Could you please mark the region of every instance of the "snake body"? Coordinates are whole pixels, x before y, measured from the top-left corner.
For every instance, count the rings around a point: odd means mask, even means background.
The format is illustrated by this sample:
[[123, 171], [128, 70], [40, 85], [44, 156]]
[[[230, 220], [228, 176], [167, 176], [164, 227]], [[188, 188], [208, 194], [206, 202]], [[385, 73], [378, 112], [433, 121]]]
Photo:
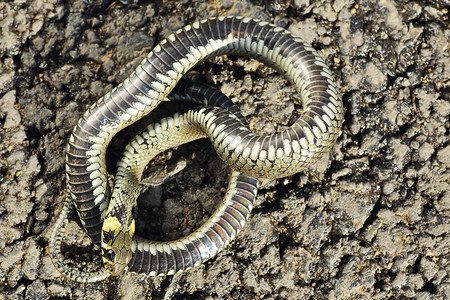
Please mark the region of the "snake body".
[[[113, 136], [122, 129], [146, 115], [164, 100], [180, 79], [194, 66], [211, 57], [223, 54], [237, 54], [257, 59], [273, 67], [289, 79], [301, 95], [303, 110], [299, 119], [288, 129], [282, 132], [266, 136], [259, 136], [250, 132], [241, 125], [237, 125], [227, 117], [223, 118], [209, 111], [202, 115], [209, 120], [202, 127], [208, 134], [218, 154], [233, 170], [255, 177], [278, 178], [296, 173], [310, 166], [332, 147], [340, 133], [343, 120], [343, 106], [330, 70], [316, 51], [302, 40], [284, 29], [268, 23], [246, 18], [234, 17], [219, 17], [198, 22], [187, 26], [171, 35], [154, 48], [132, 74], [122, 83], [95, 103], [84, 115], [76, 126], [70, 138], [66, 154], [66, 172], [69, 192], [84, 227], [94, 244], [100, 245], [103, 222], [111, 193], [108, 185], [105, 158], [106, 149]], [[128, 268], [139, 272], [149, 269], [144, 258], [142, 268]], [[136, 248], [131, 252], [135, 259], [139, 257]], [[141, 249], [143, 254], [147, 249]]]

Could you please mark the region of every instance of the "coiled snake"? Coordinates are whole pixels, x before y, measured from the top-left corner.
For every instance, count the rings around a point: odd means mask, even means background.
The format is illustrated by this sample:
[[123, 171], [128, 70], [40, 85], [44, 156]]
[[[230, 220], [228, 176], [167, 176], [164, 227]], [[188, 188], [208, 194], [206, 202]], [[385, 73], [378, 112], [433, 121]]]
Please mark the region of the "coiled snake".
[[[142, 167], [133, 167], [125, 163], [122, 167], [125, 173], [117, 176], [114, 193], [118, 195], [108, 202], [111, 194], [108, 184], [105, 159], [106, 149], [113, 136], [123, 128], [145, 116], [167, 97], [179, 80], [194, 66], [211, 57], [223, 54], [236, 54], [254, 58], [273, 67], [289, 79], [301, 95], [303, 110], [299, 119], [288, 129], [282, 132], [266, 136], [254, 135], [232, 115], [213, 107], [203, 107], [190, 112], [186, 115], [166, 119], [130, 143], [125, 155], [131, 163], [141, 160], [138, 151], [154, 147], [166, 148], [172, 146], [169, 141], [180, 126], [188, 126], [181, 131], [190, 132], [198, 131], [200, 136], [208, 135], [219, 155], [234, 171], [228, 192], [228, 198], [240, 197], [242, 193], [254, 196], [256, 183], [252, 177], [243, 177], [243, 182], [250, 181], [241, 192], [232, 181], [238, 178], [237, 172], [260, 178], [278, 178], [296, 173], [310, 166], [331, 149], [340, 133], [343, 120], [343, 106], [330, 71], [318, 53], [302, 40], [280, 27], [256, 20], [237, 17], [220, 17], [194, 23], [174, 33], [154, 48], [132, 74], [122, 83], [95, 103], [82, 117], [70, 137], [66, 154], [66, 170], [69, 194], [68, 199], [73, 201], [83, 226], [95, 245], [102, 244], [104, 260], [109, 271], [115, 275], [126, 269], [136, 272], [154, 275], [171, 274], [198, 264], [213, 255], [228, 243], [245, 221], [246, 215], [226, 215], [227, 224], [214, 227], [220, 220], [214, 217], [205, 224], [208, 229], [203, 228], [194, 233], [195, 239], [200, 241], [207, 253], [191, 248], [193, 239], [185, 238], [169, 243], [154, 243], [133, 237], [134, 222], [131, 211], [138, 193], [137, 182], [141, 177]], [[70, 270], [61, 268], [57, 251], [53, 250], [53, 259], [66, 275], [78, 281], [95, 281], [105, 277], [106, 271], [81, 278]], [[50, 248], [59, 246], [57, 231]], [[181, 136], [173, 137], [173, 144], [180, 143]], [[219, 246], [209, 247], [209, 243], [217, 242]], [[148, 161], [152, 155], [145, 156], [144, 162]]]

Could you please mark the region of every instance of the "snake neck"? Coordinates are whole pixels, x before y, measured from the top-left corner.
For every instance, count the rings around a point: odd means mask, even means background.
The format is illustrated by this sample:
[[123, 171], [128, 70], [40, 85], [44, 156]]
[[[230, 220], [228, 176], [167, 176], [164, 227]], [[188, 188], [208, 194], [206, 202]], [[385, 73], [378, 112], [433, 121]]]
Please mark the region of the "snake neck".
[[[110, 208], [105, 218], [102, 230], [102, 245], [103, 261], [106, 269], [113, 275], [119, 275], [126, 267], [131, 258], [132, 252], [131, 250], [133, 237], [135, 232], [135, 221], [133, 215], [133, 210], [137, 203], [137, 199], [140, 192], [140, 186], [134, 176], [121, 176], [122, 184], [116, 186], [113, 192], [109, 206]], [[126, 214], [122, 213], [126, 210]]]

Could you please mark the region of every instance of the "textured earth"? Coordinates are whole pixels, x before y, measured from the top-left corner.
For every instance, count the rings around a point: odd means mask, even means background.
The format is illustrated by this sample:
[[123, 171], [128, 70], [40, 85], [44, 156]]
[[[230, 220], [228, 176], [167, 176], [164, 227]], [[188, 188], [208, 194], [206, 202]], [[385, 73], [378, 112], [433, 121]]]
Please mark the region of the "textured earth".
[[[128, 4], [92, 0], [88, 3], [81, 1], [16, 0], [0, 4], [0, 299], [173, 299], [450, 299], [450, 137], [449, 130], [450, 100], [449, 1], [338, 0], [218, 1], [132, 1]], [[52, 227], [62, 207], [65, 185], [63, 152], [70, 132], [84, 111], [101, 96], [126, 78], [149, 51], [166, 36], [183, 26], [204, 18], [225, 15], [242, 15], [266, 20], [288, 29], [302, 37], [319, 50], [334, 73], [341, 90], [346, 111], [343, 132], [332, 152], [311, 169], [291, 177], [262, 183], [254, 210], [243, 231], [224, 251], [203, 265], [178, 275], [153, 278], [130, 273], [95, 284], [79, 284], [66, 280], [53, 267], [48, 254], [48, 241]], [[209, 141], [201, 141], [163, 153], [151, 168], [159, 170], [170, 164], [186, 164], [184, 170], [172, 176], [161, 186], [147, 191], [140, 200], [138, 230], [152, 238], [168, 240], [184, 236], [204, 222], [220, 200], [229, 172], [214, 155], [204, 151]], [[300, 112], [299, 97], [287, 81], [271, 69], [255, 61], [233, 57], [220, 57], [206, 62], [190, 74], [192, 78], [215, 86], [237, 103], [256, 132], [274, 132], [291, 123]], [[74, 219], [68, 227], [65, 250], [75, 267], [95, 270], [100, 264], [98, 256]], [[128, 132], [115, 142], [109, 157], [112, 172]], [[168, 105], [160, 109], [157, 117], [177, 109]]]

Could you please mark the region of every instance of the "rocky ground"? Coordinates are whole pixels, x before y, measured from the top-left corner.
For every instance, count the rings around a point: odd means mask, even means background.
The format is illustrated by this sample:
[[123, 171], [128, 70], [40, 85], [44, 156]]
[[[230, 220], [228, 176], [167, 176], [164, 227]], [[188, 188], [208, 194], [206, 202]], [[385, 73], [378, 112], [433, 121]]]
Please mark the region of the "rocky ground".
[[[446, 299], [450, 298], [450, 230], [449, 57], [449, 1], [338, 0], [220, 1], [131, 1], [127, 6], [120, 2], [82, 1], [17, 0], [0, 3], [0, 299], [57, 299], [76, 298], [99, 299], [317, 299]], [[65, 184], [63, 151], [72, 128], [88, 106], [127, 77], [144, 56], [164, 37], [192, 21], [219, 15], [240, 15], [254, 17], [275, 23], [301, 36], [322, 53], [341, 87], [346, 112], [343, 132], [332, 152], [311, 170], [262, 185], [255, 208], [244, 230], [227, 249], [203, 265], [179, 275], [156, 278], [128, 274], [95, 284], [79, 284], [64, 279], [51, 264], [48, 253], [48, 241], [52, 226], [62, 206]], [[177, 238], [196, 228], [214, 209], [226, 184], [227, 170], [215, 159], [206, 159], [200, 152], [208, 142], [198, 143], [165, 153], [160, 159], [185, 160], [189, 166], [163, 186], [148, 192], [152, 197], [141, 204], [144, 223], [139, 223], [138, 228], [154, 228], [156, 238], [166, 239]], [[195, 77], [216, 87], [238, 103], [253, 129], [260, 132], [272, 132], [291, 122], [299, 112], [299, 97], [288, 83], [274, 71], [254, 61], [232, 57], [222, 57], [208, 62], [196, 69]], [[100, 264], [88, 240], [74, 221], [68, 228], [67, 247], [76, 266], [94, 268]]]

